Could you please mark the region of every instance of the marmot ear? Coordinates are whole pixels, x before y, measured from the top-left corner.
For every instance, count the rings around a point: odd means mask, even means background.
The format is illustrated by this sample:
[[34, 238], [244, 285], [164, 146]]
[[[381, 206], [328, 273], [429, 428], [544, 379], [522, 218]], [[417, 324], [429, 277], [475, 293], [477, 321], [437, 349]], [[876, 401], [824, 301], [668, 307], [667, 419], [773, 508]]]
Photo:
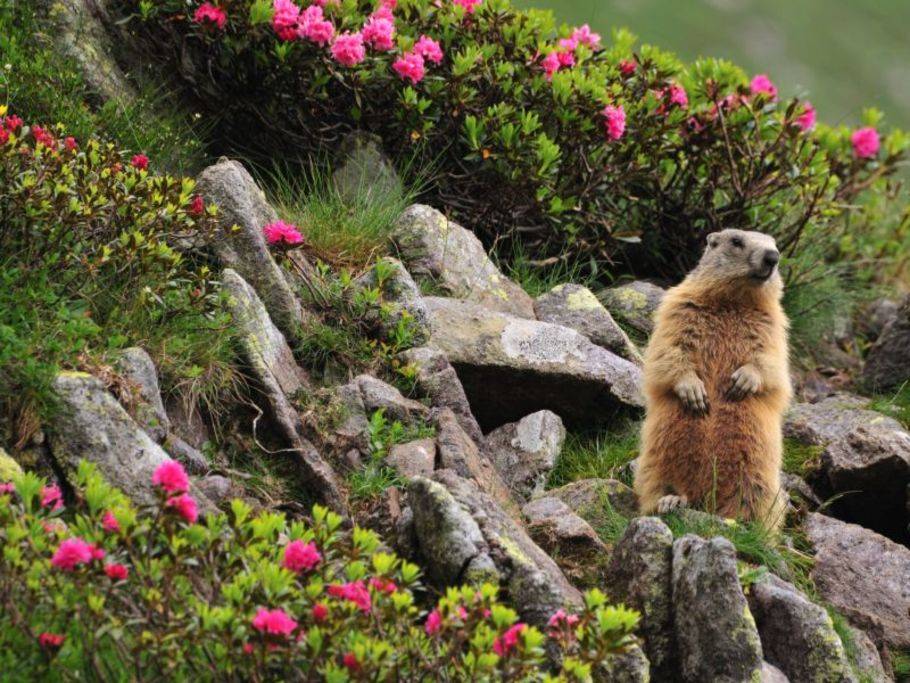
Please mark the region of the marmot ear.
[[713, 232], [715, 233], [710, 233], [707, 237], [707, 244], [709, 248], [713, 248], [717, 246], [720, 240], [720, 236], [718, 232]]

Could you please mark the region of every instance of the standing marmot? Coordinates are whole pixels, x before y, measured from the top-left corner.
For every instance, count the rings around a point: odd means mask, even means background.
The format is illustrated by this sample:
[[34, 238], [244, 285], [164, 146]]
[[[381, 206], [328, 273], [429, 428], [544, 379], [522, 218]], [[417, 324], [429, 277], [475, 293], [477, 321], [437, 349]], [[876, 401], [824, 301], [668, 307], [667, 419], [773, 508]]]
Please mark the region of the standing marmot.
[[697, 267], [676, 287], [668, 291], [655, 316], [655, 328], [645, 355], [644, 380], [647, 414], [642, 431], [642, 452], [634, 484], [644, 513], [664, 512], [679, 505], [695, 504], [721, 516], [760, 520], [770, 528], [780, 524], [783, 512], [779, 475], [782, 445], [781, 419], [791, 397], [787, 342], [788, 322], [780, 304], [783, 283], [777, 270], [779, 255], [774, 239], [761, 233], [729, 229], [708, 236], [707, 247]]

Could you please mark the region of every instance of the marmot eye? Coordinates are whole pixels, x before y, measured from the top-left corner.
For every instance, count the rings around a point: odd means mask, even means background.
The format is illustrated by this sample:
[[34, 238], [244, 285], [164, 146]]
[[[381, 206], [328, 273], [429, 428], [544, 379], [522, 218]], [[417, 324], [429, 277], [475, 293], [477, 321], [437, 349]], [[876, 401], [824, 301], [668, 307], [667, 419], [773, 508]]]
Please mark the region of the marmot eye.
[[737, 237], [735, 237], [731, 239], [731, 243], [734, 247], [739, 248], [740, 248], [744, 247], [744, 243], [742, 239]]

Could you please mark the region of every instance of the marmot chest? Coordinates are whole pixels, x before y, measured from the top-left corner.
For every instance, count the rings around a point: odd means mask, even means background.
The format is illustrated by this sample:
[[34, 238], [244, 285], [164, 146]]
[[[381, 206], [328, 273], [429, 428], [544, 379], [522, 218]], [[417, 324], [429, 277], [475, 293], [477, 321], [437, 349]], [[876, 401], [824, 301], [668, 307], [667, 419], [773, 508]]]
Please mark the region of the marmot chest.
[[736, 369], [747, 363], [755, 360], [755, 356], [766, 346], [771, 334], [772, 320], [764, 311], [741, 307], [724, 308], [698, 308], [690, 311], [688, 330], [692, 333], [690, 356], [695, 362], [699, 376], [712, 388], [727, 387], [730, 376]]

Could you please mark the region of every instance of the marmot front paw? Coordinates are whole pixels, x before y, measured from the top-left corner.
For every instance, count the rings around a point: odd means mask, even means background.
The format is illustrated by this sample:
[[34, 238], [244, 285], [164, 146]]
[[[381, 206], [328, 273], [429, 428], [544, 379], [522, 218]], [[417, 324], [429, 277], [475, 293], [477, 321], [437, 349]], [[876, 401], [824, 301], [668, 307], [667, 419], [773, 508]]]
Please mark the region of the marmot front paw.
[[665, 495], [658, 500], [657, 507], [657, 512], [660, 514], [665, 514], [677, 509], [688, 507], [688, 501], [686, 496], [670, 495]]
[[674, 387], [674, 391], [685, 407], [690, 411], [701, 414], [706, 414], [709, 410], [708, 398], [704, 383], [698, 377], [693, 374], [685, 377], [678, 381]]
[[740, 400], [744, 398], [748, 395], [757, 393], [761, 387], [761, 375], [755, 367], [749, 364], [746, 364], [736, 370], [731, 376], [732, 383], [726, 394], [729, 399], [734, 400]]

